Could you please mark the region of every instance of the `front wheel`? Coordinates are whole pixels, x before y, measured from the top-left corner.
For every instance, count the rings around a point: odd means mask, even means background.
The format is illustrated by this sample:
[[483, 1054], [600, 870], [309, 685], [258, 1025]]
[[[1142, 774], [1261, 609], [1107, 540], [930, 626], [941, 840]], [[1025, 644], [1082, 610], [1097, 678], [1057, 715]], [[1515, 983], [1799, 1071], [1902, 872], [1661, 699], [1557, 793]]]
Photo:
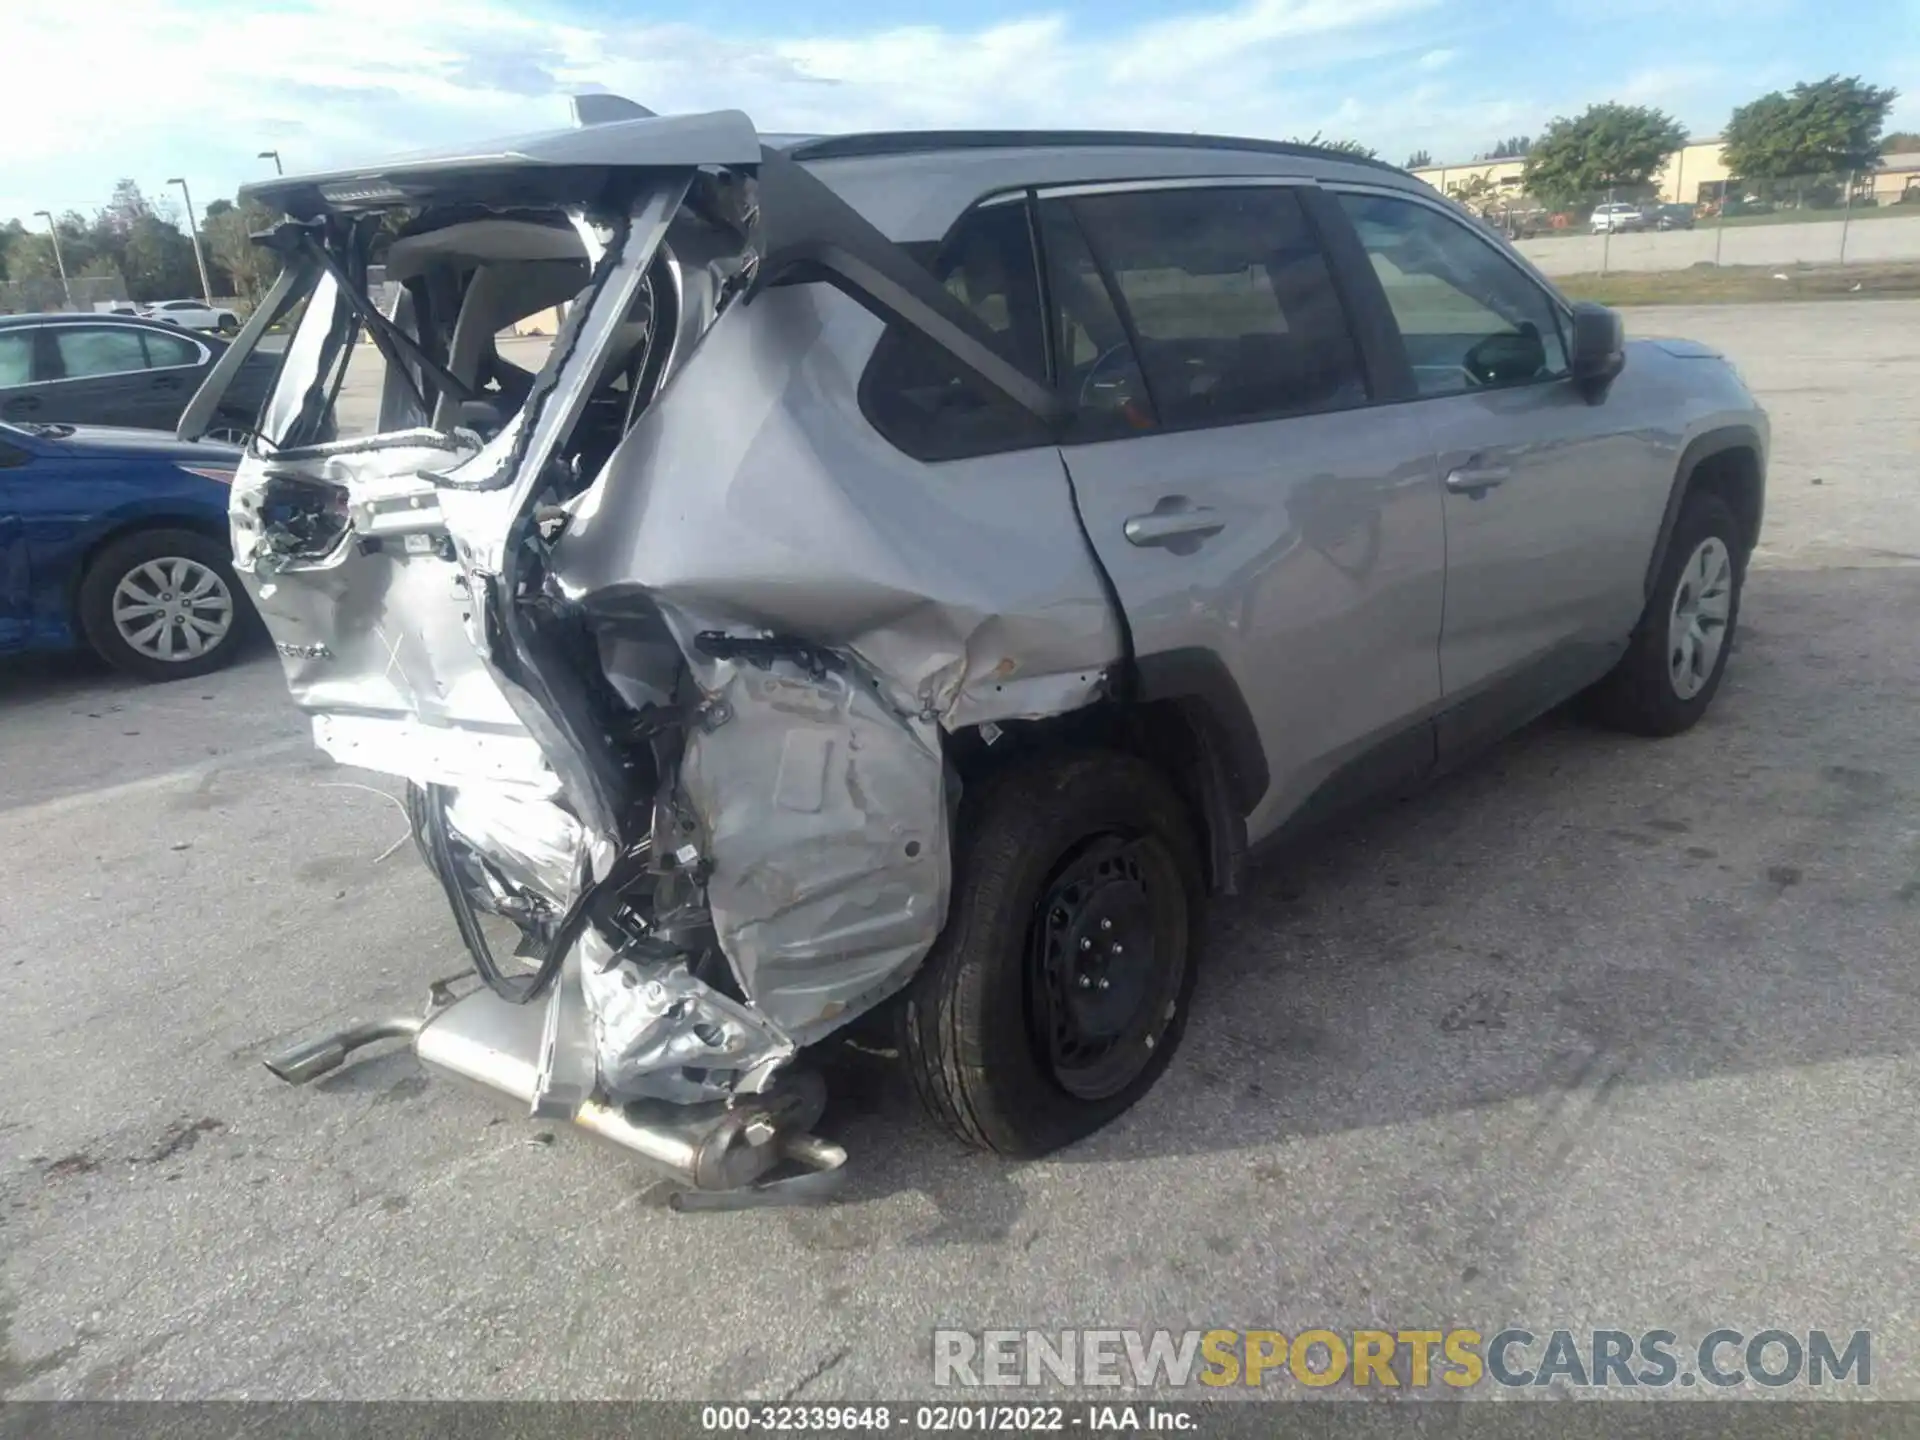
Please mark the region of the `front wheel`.
[[235, 658], [249, 612], [224, 547], [198, 532], [160, 528], [125, 536], [108, 544], [89, 566], [79, 588], [79, 614], [83, 630], [94, 649], [115, 667], [148, 681], [193, 678], [224, 667]]
[[1736, 630], [1748, 552], [1741, 523], [1723, 499], [1703, 491], [1685, 497], [1665, 556], [1638, 626], [1620, 663], [1589, 695], [1596, 718], [1615, 728], [1648, 736], [1670, 736], [1691, 728], [1704, 714], [1722, 680]]
[[909, 988], [899, 1013], [903, 1054], [926, 1108], [959, 1138], [974, 1146], [1016, 1156], [1041, 1155], [1092, 1133], [1134, 1105], [1164, 1071], [1181, 1036], [1195, 976], [1203, 892], [1195, 831], [1185, 806], [1157, 770], [1133, 757], [1107, 751], [1044, 756], [990, 776], [965, 798], [957, 830], [953, 889], [946, 926]]

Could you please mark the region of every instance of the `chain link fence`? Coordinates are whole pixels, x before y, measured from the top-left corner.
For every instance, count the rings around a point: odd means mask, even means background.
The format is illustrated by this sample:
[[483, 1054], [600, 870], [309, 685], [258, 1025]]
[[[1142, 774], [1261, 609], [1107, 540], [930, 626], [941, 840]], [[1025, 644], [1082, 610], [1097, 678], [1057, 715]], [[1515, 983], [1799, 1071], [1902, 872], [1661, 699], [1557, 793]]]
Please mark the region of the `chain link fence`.
[[1813, 175], [1758, 182], [1731, 180], [1700, 183], [1690, 201], [1617, 194], [1574, 209], [1553, 210], [1522, 195], [1505, 194], [1494, 204], [1476, 207], [1489, 222], [1509, 233], [1523, 253], [1549, 275], [1566, 275], [1685, 270], [1694, 266], [1755, 267], [1920, 264], [1920, 156], [1904, 156], [1878, 170], [1854, 176]]

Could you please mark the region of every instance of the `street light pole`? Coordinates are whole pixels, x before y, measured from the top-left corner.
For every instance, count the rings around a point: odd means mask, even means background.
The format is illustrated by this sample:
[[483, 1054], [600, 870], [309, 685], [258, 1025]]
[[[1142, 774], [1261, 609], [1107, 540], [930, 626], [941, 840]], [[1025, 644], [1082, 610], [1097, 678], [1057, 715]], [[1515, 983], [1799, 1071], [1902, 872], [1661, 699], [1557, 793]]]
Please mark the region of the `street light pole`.
[[213, 302], [209, 277], [187, 181], [182, 177], [172, 177], [166, 182], [171, 185], [178, 185], [182, 190], [187, 212], [188, 228], [201, 284], [204, 302], [211, 309]]
[[274, 162], [277, 175], [283, 175], [284, 173], [279, 152], [275, 150], [265, 150], [258, 153], [257, 158], [270, 159]]
[[34, 212], [36, 218], [44, 218], [46, 221], [66, 304], [69, 310], [74, 309], [74, 303], [55, 224], [54, 216], [49, 210]]

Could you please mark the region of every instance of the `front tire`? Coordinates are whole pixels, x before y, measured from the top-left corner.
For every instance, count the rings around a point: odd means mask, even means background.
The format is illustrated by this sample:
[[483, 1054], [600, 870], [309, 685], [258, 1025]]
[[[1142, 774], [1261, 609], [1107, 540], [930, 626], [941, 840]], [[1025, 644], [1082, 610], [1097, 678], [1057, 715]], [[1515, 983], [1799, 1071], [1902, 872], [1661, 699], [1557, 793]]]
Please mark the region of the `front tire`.
[[953, 888], [946, 926], [912, 982], [899, 1012], [901, 1051], [923, 1101], [934, 1117], [969, 1145], [1013, 1156], [1041, 1155], [1093, 1133], [1132, 1106], [1159, 1079], [1181, 1037], [1195, 976], [1204, 895], [1195, 831], [1187, 810], [1164, 778], [1144, 761], [1108, 751], [1044, 756], [989, 776], [965, 797], [957, 830]]
[[1628, 649], [1614, 670], [1591, 692], [1592, 712], [1601, 723], [1635, 734], [1661, 738], [1685, 732], [1700, 720], [1719, 688], [1733, 644], [1748, 555], [1743, 526], [1725, 501], [1709, 492], [1694, 492], [1685, 498], [1658, 575]]
[[123, 536], [104, 547], [88, 567], [78, 593], [79, 618], [88, 642], [110, 664], [141, 679], [159, 681], [197, 677], [227, 666], [237, 653], [250, 612], [224, 546], [194, 531], [158, 529]]

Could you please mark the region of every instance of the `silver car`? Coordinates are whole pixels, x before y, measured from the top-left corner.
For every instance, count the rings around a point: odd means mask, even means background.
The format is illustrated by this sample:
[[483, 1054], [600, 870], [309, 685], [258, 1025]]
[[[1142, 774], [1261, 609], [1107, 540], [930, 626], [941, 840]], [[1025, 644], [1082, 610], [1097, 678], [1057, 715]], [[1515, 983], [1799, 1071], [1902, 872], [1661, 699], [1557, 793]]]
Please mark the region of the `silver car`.
[[[1347, 805], [1412, 784], [1573, 696], [1627, 731], [1669, 736], [1696, 723], [1721, 682], [1762, 510], [1768, 422], [1723, 359], [1687, 341], [1625, 341], [1615, 314], [1567, 301], [1499, 237], [1398, 169], [1301, 145], [1148, 133], [965, 133], [763, 137], [741, 113], [663, 117], [595, 96], [570, 130], [251, 188], [277, 211], [285, 271], [222, 367], [297, 304], [305, 306], [232, 493], [234, 556], [325, 752], [408, 780], [417, 837], [473, 960], [473, 975], [434, 984], [425, 1011], [307, 1040], [271, 1062], [286, 1080], [311, 1079], [369, 1040], [407, 1036], [422, 1059], [622, 1144], [676, 1176], [691, 1207], [818, 1198], [846, 1156], [814, 1132], [826, 1096], [810, 1052], [838, 1036], [885, 1033], [933, 1114], [969, 1143], [1014, 1156], [1049, 1152], [1120, 1116], [1168, 1066], [1187, 1018], [1208, 897], [1246, 884], [1248, 857]], [[182, 421], [188, 435], [218, 409], [218, 371]], [[394, 291], [385, 313], [366, 294], [375, 266]]]

